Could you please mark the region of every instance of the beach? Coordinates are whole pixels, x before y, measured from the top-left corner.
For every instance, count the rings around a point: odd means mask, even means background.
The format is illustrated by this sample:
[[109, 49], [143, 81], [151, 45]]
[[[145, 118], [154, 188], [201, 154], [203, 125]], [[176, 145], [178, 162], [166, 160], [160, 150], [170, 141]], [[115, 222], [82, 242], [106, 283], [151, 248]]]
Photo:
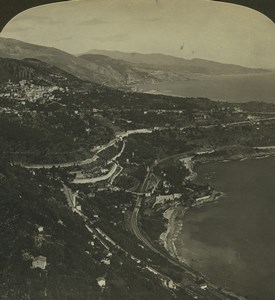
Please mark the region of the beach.
[[180, 260], [180, 258], [177, 253], [177, 250], [175, 246], [175, 241], [177, 238], [179, 233], [182, 229], [182, 220], [184, 216], [188, 209], [181, 206], [176, 206], [178, 207], [173, 207], [166, 210], [163, 214], [164, 218], [168, 220], [167, 226], [167, 230], [161, 234], [160, 239], [161, 243], [163, 244], [165, 248], [171, 255], [179, 260]]

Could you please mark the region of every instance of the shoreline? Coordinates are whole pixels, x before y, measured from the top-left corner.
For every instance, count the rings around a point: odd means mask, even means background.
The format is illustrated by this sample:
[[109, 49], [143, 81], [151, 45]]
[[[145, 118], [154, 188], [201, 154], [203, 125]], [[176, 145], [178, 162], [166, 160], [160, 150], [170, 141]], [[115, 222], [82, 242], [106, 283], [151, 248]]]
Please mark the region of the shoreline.
[[[187, 264], [186, 260], [178, 255], [175, 243], [179, 233], [183, 228], [183, 219], [186, 214], [190, 209], [217, 202], [221, 198], [226, 195], [221, 191], [213, 190], [211, 194], [207, 197], [203, 197], [202, 199], [197, 199], [193, 204], [189, 206], [185, 206], [178, 204], [176, 204], [164, 211], [163, 216], [166, 221], [167, 219], [166, 230], [162, 232], [159, 238], [160, 243], [163, 245], [167, 252], [179, 261]], [[262, 159], [271, 157], [275, 156], [275, 152], [263, 152], [261, 153], [251, 153], [248, 155], [243, 155], [239, 154], [228, 157], [207, 157], [203, 156], [199, 157], [186, 157], [179, 160], [184, 163], [185, 167], [189, 170], [190, 174], [185, 178], [192, 181], [196, 178], [198, 174], [193, 170], [196, 163], [224, 162], [237, 161], [241, 162], [246, 160], [253, 159]]]
[[161, 243], [167, 251], [170, 254], [174, 257], [179, 261], [183, 261], [184, 262], [181, 257], [178, 256], [177, 250], [175, 244], [175, 242], [177, 238], [179, 233], [182, 229], [182, 222], [177, 220], [179, 216], [183, 218], [185, 214], [189, 209], [188, 207], [179, 206], [175, 206], [168, 209], [163, 213], [163, 217], [168, 220], [167, 227], [166, 231], [164, 232], [160, 235], [160, 239]]
[[183, 228], [183, 219], [190, 209], [203, 206], [203, 205], [215, 203], [216, 202], [225, 195], [224, 193], [219, 191], [213, 190], [211, 194], [203, 199], [198, 199], [190, 206], [174, 205], [176, 206], [171, 207], [164, 211], [163, 216], [167, 221], [166, 227], [166, 231], [162, 232], [159, 238], [160, 243], [163, 245], [167, 252], [179, 261], [188, 264], [184, 257], [179, 256], [175, 243], [177, 239], [179, 234]]
[[[275, 156], [275, 152], [274, 149], [268, 148], [267, 151], [262, 151], [258, 153], [257, 152], [253, 152], [244, 154], [237, 154], [239, 153], [228, 155], [227, 157], [226, 155], [222, 156], [201, 155], [197, 155], [194, 160], [193, 163], [194, 166], [197, 163], [221, 162], [239, 161], [240, 162], [251, 159], [262, 159], [266, 158], [273, 157]], [[255, 147], [254, 150], [258, 149], [260, 151], [259, 147]], [[217, 152], [213, 152], [214, 155]], [[263, 150], [265, 149], [260, 149]]]
[[[193, 204], [188, 206], [176, 205], [172, 206], [163, 213], [163, 216], [167, 221], [168, 219], [166, 231], [161, 234], [159, 239], [164, 246], [166, 250], [169, 254], [180, 262], [190, 266], [187, 259], [184, 257], [179, 255], [175, 244], [177, 240], [179, 234], [183, 229], [183, 219], [188, 211], [192, 208], [199, 207], [219, 201], [225, 194], [219, 191], [213, 190], [210, 197], [203, 197], [199, 203], [194, 202]], [[195, 159], [190, 162], [190, 160], [188, 166], [192, 166], [192, 170], [191, 174], [197, 174], [193, 169], [195, 163], [225, 162], [234, 161], [238, 161], [240, 162], [248, 160], [263, 159], [273, 157], [275, 156], [275, 151], [270, 152], [252, 153], [245, 155], [232, 155], [229, 157], [204, 157], [203, 161], [194, 157], [193, 158]], [[229, 295], [230, 297], [234, 296], [241, 300], [244, 300], [245, 298], [239, 295], [237, 295], [223, 287], [221, 287], [222, 291]], [[203, 277], [209, 285], [212, 285], [212, 281], [204, 274], [202, 274]]]

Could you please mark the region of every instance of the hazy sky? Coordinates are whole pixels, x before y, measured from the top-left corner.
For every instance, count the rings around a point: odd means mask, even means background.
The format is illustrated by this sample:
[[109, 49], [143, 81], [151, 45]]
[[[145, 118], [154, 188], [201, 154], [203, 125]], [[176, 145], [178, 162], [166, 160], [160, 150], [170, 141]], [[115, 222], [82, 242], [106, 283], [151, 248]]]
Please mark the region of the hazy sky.
[[229, 4], [204, 0], [80, 0], [46, 5], [31, 9], [20, 14], [10, 21], [3, 30], [1, 36], [14, 38], [33, 43], [55, 47], [71, 53], [81, 53], [94, 49], [117, 50], [129, 52], [154, 53], [164, 53], [186, 58], [202, 58], [227, 63], [231, 63], [254, 67], [270, 67], [275, 68], [275, 24], [266, 17], [258, 12], [245, 7]]

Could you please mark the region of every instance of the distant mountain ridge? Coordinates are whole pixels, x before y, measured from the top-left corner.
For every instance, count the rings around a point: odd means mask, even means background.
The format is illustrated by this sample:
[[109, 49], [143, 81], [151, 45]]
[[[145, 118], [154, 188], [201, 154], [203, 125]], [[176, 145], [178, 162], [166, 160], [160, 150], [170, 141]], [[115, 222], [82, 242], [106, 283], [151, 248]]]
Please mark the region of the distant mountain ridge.
[[36, 45], [12, 39], [0, 38], [0, 57], [7, 58], [17, 59], [34, 58], [61, 69], [83, 80], [89, 80], [89, 81], [114, 87], [124, 87], [144, 81], [152, 83], [158, 83], [164, 80], [185, 79], [180, 75], [170, 73], [172, 72], [149, 70], [151, 69], [134, 66], [126, 62], [111, 59], [107, 56], [97, 55], [86, 55], [78, 57], [58, 49]]
[[[264, 101], [273, 101], [272, 91], [274, 72], [269, 70], [257, 69], [251, 69], [240, 66], [232, 65], [227, 65], [215, 62], [198, 59], [188, 60], [167, 55], [159, 54], [149, 54], [129, 53], [95, 50], [93, 54], [85, 54], [77, 56], [68, 53], [54, 48], [36, 45], [12, 39], [4, 38], [0, 38], [0, 57], [12, 59], [23, 60], [22, 63], [32, 63], [31, 68], [34, 68], [35, 60], [40, 61], [39, 68], [33, 73], [43, 75], [40, 73], [43, 69], [42, 62], [48, 64], [47, 68], [54, 67], [66, 73], [65, 78], [70, 74], [76, 79], [90, 82], [122, 90], [156, 94], [175, 95], [185, 97], [206, 97], [218, 100], [222, 99], [225, 100], [230, 99], [234, 101], [237, 99], [243, 100], [260, 99]], [[3, 78], [7, 78], [9, 74], [3, 75], [4, 69], [2, 73]], [[46, 77], [46, 81], [51, 79]], [[9, 68], [9, 72], [13, 70]]]
[[190, 60], [169, 55], [159, 54], [152, 54], [130, 53], [118, 51], [98, 50], [91, 50], [85, 54], [92, 54], [103, 55], [108, 56], [114, 59], [123, 60], [130, 63], [137, 64], [142, 64], [156, 66], [161, 67], [166, 69], [180, 74], [190, 73], [210, 75], [243, 74], [256, 73], [268, 72], [268, 70], [262, 69], [249, 68], [237, 65], [231, 64], [225, 64], [217, 62], [201, 59], [195, 58]]
[[215, 74], [219, 75], [226, 74], [242, 74], [264, 72], [268, 71], [259, 69], [251, 69], [234, 65], [229, 65], [198, 59], [188, 60], [167, 55], [159, 54], [150, 54], [126, 53], [117, 51], [93, 50], [89, 53], [78, 56], [73, 55], [55, 48], [36, 45], [8, 38], [0, 38], [0, 57], [17, 59], [34, 58], [59, 68], [83, 80], [87, 80], [98, 83], [118, 87], [140, 83], [144, 81], [154, 83], [166, 82], [176, 80], [185, 80], [190, 78], [194, 74]]
[[110, 76], [116, 79], [117, 82], [121, 84], [121, 86], [126, 85], [126, 86], [144, 83], [159, 83], [163, 81], [184, 80], [189, 79], [180, 74], [175, 73], [168, 70], [156, 69], [149, 65], [145, 65], [135, 64], [118, 59], [114, 59], [108, 56], [97, 54], [86, 54], [78, 57], [92, 63], [94, 63], [101, 67], [97, 68], [97, 72], [106, 77]]
[[68, 53], [55, 48], [41, 46], [23, 42], [17, 40], [4, 38], [0, 38], [0, 57], [17, 59], [32, 58], [37, 59], [51, 65], [61, 69], [83, 80], [88, 80], [94, 82], [102, 83], [104, 79], [99, 76], [94, 71], [97, 67], [96, 65], [90, 62], [84, 61], [77, 57]]

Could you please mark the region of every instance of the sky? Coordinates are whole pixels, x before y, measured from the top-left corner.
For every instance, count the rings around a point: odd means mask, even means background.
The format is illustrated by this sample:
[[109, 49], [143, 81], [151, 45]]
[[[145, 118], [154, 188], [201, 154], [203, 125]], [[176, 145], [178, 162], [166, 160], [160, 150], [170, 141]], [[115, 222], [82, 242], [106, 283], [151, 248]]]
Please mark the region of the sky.
[[75, 54], [81, 54], [93, 49], [115, 50], [129, 52], [152, 53], [161, 53], [189, 59], [200, 58], [226, 63], [231, 63], [250, 67], [275, 68], [275, 24], [263, 14], [249, 8], [232, 4], [205, 0], [77, 0], [40, 6], [21, 13], [11, 20], [2, 31], [1, 36], [18, 39], [26, 42], [53, 47]]

